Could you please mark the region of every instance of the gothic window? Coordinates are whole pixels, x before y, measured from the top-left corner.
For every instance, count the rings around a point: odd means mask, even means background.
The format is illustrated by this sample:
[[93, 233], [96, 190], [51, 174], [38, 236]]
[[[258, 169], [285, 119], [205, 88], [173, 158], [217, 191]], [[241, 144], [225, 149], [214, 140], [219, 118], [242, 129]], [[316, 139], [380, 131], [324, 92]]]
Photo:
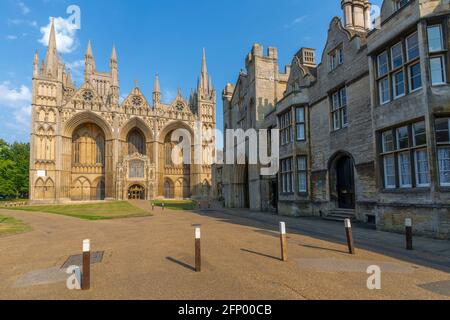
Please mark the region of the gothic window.
[[172, 155], [172, 151], [174, 146], [173, 143], [169, 142], [166, 142], [165, 145], [165, 165], [168, 166], [173, 166]]
[[92, 102], [93, 98], [93, 93], [90, 91], [85, 91], [83, 94], [83, 98], [85, 102]]
[[143, 161], [138, 160], [134, 160], [129, 162], [129, 178], [144, 178], [144, 165]]
[[142, 101], [143, 102], [141, 97], [139, 96], [133, 96], [131, 102], [134, 107], [138, 107], [142, 105]]
[[104, 150], [105, 146], [105, 142], [103, 136], [99, 135], [98, 135], [96, 139], [96, 163], [99, 164], [103, 164], [104, 162], [105, 153]]
[[147, 154], [146, 153], [145, 146], [145, 139], [141, 132], [139, 130], [135, 129], [134, 130], [130, 132], [127, 139], [128, 147], [128, 154], [131, 155], [137, 153], [143, 155]]
[[73, 146], [72, 151], [72, 157], [74, 164], [91, 165], [104, 165], [105, 161], [105, 141], [103, 133], [99, 127], [94, 124], [85, 124], [78, 128], [75, 132], [73, 136], [72, 142]]

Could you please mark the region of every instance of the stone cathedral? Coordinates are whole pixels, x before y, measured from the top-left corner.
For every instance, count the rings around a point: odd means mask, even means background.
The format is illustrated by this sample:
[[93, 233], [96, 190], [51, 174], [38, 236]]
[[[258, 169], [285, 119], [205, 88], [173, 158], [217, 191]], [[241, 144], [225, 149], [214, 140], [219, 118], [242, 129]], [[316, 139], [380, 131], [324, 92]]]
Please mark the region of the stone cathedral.
[[[90, 41], [85, 56], [84, 82], [78, 89], [57, 51], [55, 30], [52, 24], [45, 60], [40, 65], [37, 51], [33, 62], [32, 119], [30, 169], [30, 200], [35, 203], [57, 203], [75, 201], [172, 198], [207, 198], [211, 191], [211, 164], [180, 164], [171, 157], [175, 145], [170, 137], [173, 131], [180, 128], [187, 130], [192, 137], [192, 148], [194, 143], [194, 126], [200, 123], [202, 130], [214, 130], [216, 126], [216, 92], [207, 71], [205, 52], [203, 55], [202, 67], [196, 90], [191, 92], [188, 102], [183, 98], [180, 89], [174, 101], [169, 104], [162, 103], [158, 74], [155, 80], [151, 102], [147, 98], [137, 85], [121, 103], [119, 96], [118, 61], [115, 48], [112, 49], [109, 72], [100, 72], [96, 68]], [[203, 153], [210, 150], [205, 146], [215, 138], [207, 138], [211, 141], [202, 141]]]

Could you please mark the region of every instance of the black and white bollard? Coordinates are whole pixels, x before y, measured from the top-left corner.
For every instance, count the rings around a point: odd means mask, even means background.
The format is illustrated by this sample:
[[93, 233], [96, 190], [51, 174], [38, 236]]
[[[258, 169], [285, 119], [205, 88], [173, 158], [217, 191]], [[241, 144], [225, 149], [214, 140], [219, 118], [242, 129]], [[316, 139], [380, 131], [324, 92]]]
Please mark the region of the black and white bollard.
[[406, 218], [405, 221], [405, 225], [406, 243], [406, 249], [409, 250], [413, 250], [413, 241], [412, 236], [413, 238], [412, 231], [412, 219], [410, 218]]
[[154, 211], [154, 202], [151, 203], [152, 211]]
[[200, 227], [195, 227], [195, 271], [197, 272], [201, 272], [201, 242], [200, 244], [201, 236], [201, 231]]
[[83, 241], [83, 252], [82, 263], [83, 267], [82, 272], [82, 290], [89, 290], [90, 288], [90, 259], [91, 255], [90, 250], [90, 241], [91, 240], [87, 239]]
[[280, 235], [281, 253], [281, 260], [283, 261], [287, 261], [287, 242], [286, 229], [285, 222], [280, 222], [279, 226], [280, 228]]
[[163, 203], [162, 201], [162, 211], [164, 211], [165, 205], [164, 201]]
[[355, 250], [354, 245], [352, 233], [352, 228], [350, 219], [345, 219], [344, 223], [345, 225], [346, 236], [347, 240], [348, 248], [350, 254], [355, 254]]

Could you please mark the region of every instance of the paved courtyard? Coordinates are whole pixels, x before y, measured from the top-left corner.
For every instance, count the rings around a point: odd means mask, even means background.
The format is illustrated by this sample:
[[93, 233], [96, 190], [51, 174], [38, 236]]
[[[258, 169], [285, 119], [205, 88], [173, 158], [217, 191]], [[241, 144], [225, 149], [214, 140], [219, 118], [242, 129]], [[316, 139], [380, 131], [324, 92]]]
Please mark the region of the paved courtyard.
[[[188, 211], [174, 211], [155, 208], [154, 215], [149, 217], [95, 221], [88, 221], [54, 214], [1, 210], [0, 214], [11, 216], [29, 223], [34, 230], [26, 233], [0, 238], [0, 299], [240, 299], [450, 299], [450, 242], [419, 238], [415, 238], [415, 251], [405, 251], [403, 235], [380, 232], [355, 226], [354, 235], [357, 250], [354, 256], [347, 254], [344, 229], [341, 223], [311, 219], [282, 218], [267, 214], [219, 209]], [[66, 288], [66, 275], [61, 267], [70, 256], [81, 253], [82, 239], [91, 238], [92, 251], [104, 251], [102, 261], [91, 266], [91, 291], [71, 291]], [[194, 224], [202, 224], [202, 273], [194, 273]], [[288, 262], [280, 261], [280, 245], [277, 229], [279, 220], [286, 221], [288, 236]], [[366, 284], [368, 276], [366, 269], [371, 265], [378, 265], [382, 270], [381, 290], [368, 290]], [[147, 203], [136, 203], [143, 208], [150, 211]]]

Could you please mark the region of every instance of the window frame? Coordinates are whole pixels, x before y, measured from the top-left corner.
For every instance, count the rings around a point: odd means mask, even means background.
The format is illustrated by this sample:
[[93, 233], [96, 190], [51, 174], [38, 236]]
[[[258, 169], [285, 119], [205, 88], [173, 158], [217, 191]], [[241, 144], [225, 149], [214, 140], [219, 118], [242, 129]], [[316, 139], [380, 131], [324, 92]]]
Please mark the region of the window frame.
[[[444, 35], [442, 25], [441, 23], [437, 24], [432, 24], [427, 26], [427, 33], [426, 31], [428, 42], [428, 49], [429, 53], [437, 53], [441, 52], [445, 50], [445, 46]], [[439, 28], [440, 40], [440, 48], [437, 50], [432, 50], [430, 47], [430, 37], [429, 30], [437, 27]]]
[[[293, 172], [294, 174], [293, 162], [293, 157], [289, 157], [281, 159], [280, 160], [280, 176], [281, 182], [280, 180], [281, 192], [283, 194], [290, 194], [294, 193], [294, 179]], [[289, 169], [287, 166], [288, 162], [289, 164]], [[287, 187], [289, 186], [290, 188]]]
[[[295, 129], [296, 141], [306, 141], [306, 108], [303, 106], [298, 106], [296, 107], [295, 108]], [[302, 109], [303, 117], [302, 121], [298, 121], [297, 116], [297, 112]], [[298, 130], [299, 126], [303, 126], [303, 138], [300, 138], [298, 134], [299, 132]]]
[[293, 142], [292, 131], [292, 109], [290, 108], [286, 111], [279, 115], [280, 131], [280, 144], [283, 146]]
[[[331, 123], [332, 131], [334, 132], [348, 127], [349, 123], [348, 118], [348, 102], [347, 89], [345, 86], [331, 93], [330, 97], [331, 101]], [[345, 102], [343, 101], [345, 96]], [[338, 126], [335, 125], [338, 124]]]
[[438, 141], [437, 136], [437, 130], [435, 129], [436, 150], [436, 155], [437, 167], [439, 183], [440, 187], [450, 187], [450, 181], [448, 182], [442, 182], [442, 174], [440, 165], [440, 161], [439, 150], [442, 149], [450, 149], [450, 117], [439, 117], [434, 119], [435, 128], [436, 128], [436, 122], [439, 120], [446, 119], [447, 121], [447, 130], [445, 130], [449, 133], [447, 134], [448, 140], [446, 141]]
[[[307, 159], [308, 159], [306, 155], [298, 155], [296, 158], [296, 164], [297, 184], [297, 192], [300, 194], [304, 194], [308, 193], [308, 163]], [[305, 184], [305, 188], [303, 191], [300, 187], [300, 176], [304, 174]], [[304, 159], [304, 168], [300, 169], [299, 161]]]
[[[380, 131], [379, 136], [379, 158], [380, 168], [383, 179], [383, 188], [387, 190], [400, 189], [398, 190], [406, 189], [429, 188], [431, 184], [430, 159], [427, 141], [427, 133], [424, 119], [399, 126]], [[428, 184], [419, 183], [418, 174], [418, 163], [416, 159], [416, 153], [422, 151], [426, 151]], [[408, 162], [408, 173], [410, 184], [403, 180], [401, 155], [405, 155]], [[395, 186], [392, 184], [388, 184], [388, 180], [393, 175], [387, 175], [386, 166], [388, 159], [392, 159], [393, 171]], [[407, 147], [400, 148], [400, 132], [406, 128], [408, 143]], [[425, 135], [425, 144], [416, 144], [416, 137], [420, 135]], [[415, 129], [418, 124], [423, 125], [425, 130], [423, 133]], [[387, 145], [391, 145], [392, 150], [388, 150]]]
[[[421, 64], [420, 62], [415, 62], [417, 63], [411, 63], [408, 67], [408, 79], [409, 93], [413, 93], [422, 89], [423, 87], [422, 75]], [[412, 80], [411, 71], [414, 66], [418, 66], [420, 82], [421, 82], [420, 86], [414, 89], [412, 87]]]

